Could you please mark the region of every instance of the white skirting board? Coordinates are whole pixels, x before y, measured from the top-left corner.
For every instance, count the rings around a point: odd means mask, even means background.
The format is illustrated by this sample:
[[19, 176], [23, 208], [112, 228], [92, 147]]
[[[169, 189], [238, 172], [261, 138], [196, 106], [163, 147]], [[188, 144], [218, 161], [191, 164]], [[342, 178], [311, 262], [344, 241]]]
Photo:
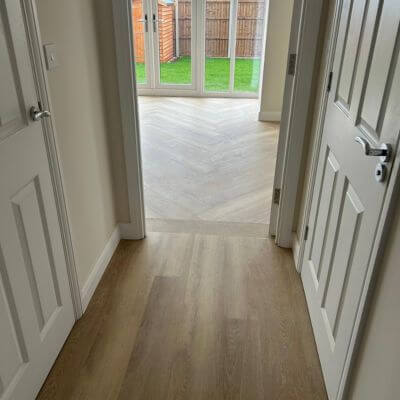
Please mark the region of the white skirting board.
[[293, 257], [295, 265], [297, 271], [299, 271], [300, 266], [298, 265], [299, 261], [300, 243], [298, 236], [296, 232], [293, 232], [292, 237], [292, 247]]
[[258, 115], [258, 120], [260, 121], [279, 122], [280, 122], [281, 118], [281, 112], [279, 111], [268, 111], [264, 112], [260, 111]]
[[133, 228], [132, 224], [119, 223], [114, 230], [97, 261], [81, 291], [82, 312], [84, 313], [100, 281], [121, 239], [136, 240], [144, 238], [133, 233]]
[[117, 226], [113, 232], [91, 272], [88, 278], [81, 291], [82, 309], [84, 313], [99, 283], [114, 253], [121, 238], [120, 232], [120, 228], [117, 224]]
[[144, 236], [140, 234], [137, 234], [137, 226], [134, 225], [136, 224], [128, 223], [120, 223], [119, 225], [120, 233], [120, 237], [121, 239], [134, 240], [139, 240], [144, 238]]

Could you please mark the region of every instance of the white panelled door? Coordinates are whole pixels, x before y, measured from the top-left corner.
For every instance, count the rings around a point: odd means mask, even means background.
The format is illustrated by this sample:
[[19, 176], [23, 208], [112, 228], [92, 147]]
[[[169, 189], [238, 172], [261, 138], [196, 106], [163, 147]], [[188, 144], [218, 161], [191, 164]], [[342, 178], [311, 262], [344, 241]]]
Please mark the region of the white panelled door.
[[2, 0], [0, 4], [0, 233], [0, 399], [33, 400], [41, 386], [74, 323], [74, 315], [60, 230], [42, 123], [31, 120], [29, 114], [30, 107], [38, 104], [29, 54], [28, 43], [21, 1]]
[[[366, 155], [387, 142], [395, 149], [398, 143], [400, 124], [400, 90], [399, 39], [400, 5], [398, 0], [343, 0], [339, 15], [340, 21], [337, 43], [334, 59], [333, 80], [329, 96], [309, 223], [309, 234], [302, 267], [302, 278], [329, 398], [337, 399], [347, 374], [344, 368], [348, 361], [350, 340], [355, 334], [355, 319], [359, 312], [360, 302], [370, 266], [370, 260], [394, 155], [385, 161], [375, 154]], [[379, 167], [386, 171], [385, 177]]]

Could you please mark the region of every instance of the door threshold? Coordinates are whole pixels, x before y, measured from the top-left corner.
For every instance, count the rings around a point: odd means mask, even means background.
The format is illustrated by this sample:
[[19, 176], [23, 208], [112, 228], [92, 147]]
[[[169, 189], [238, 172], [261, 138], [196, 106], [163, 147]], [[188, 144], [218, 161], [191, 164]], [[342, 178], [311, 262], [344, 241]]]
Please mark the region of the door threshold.
[[260, 223], [247, 223], [237, 222], [217, 221], [195, 220], [172, 219], [146, 218], [146, 228], [147, 232], [185, 233], [203, 234], [227, 236], [239, 236], [263, 238], [268, 238], [268, 224]]

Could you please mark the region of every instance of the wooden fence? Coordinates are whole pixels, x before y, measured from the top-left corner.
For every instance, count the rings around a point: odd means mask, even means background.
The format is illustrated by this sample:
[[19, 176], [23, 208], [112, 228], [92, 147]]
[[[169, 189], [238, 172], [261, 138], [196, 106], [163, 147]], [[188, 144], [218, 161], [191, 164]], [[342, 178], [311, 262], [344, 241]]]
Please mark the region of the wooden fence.
[[143, 16], [142, 6], [142, 2], [140, 1], [133, 0], [132, 5], [133, 30], [134, 43], [135, 61], [140, 63], [144, 62], [145, 55], [144, 44], [144, 23], [142, 22]]
[[[236, 48], [235, 52], [237, 57], [260, 57], [262, 53], [262, 46], [264, 26], [265, 6], [265, 0], [239, 0], [238, 5], [238, 12], [236, 38]], [[207, 0], [206, 5], [206, 22], [205, 33], [206, 39], [205, 49], [207, 57], [228, 57], [229, 53], [229, 41], [230, 19], [231, 8], [229, 0]], [[191, 31], [191, 0], [179, 0], [178, 4], [179, 36], [179, 55], [190, 55]]]
[[[178, 0], [178, 27], [176, 27], [176, 19], [175, 4], [171, 3], [167, 4], [159, 0], [159, 18], [162, 22], [159, 25], [160, 49], [160, 62], [166, 62], [178, 56], [191, 55], [191, 26], [192, 22], [191, 9], [192, 0]], [[236, 57], [260, 57], [262, 53], [262, 43], [264, 26], [265, 6], [266, 0], [239, 0], [237, 13], [236, 46]], [[229, 43], [231, 4], [229, 0], [207, 0], [206, 4], [205, 49], [207, 57], [229, 57]], [[143, 0], [133, 0], [134, 39], [136, 62], [143, 62], [144, 54], [144, 40], [143, 23], [139, 22], [142, 17], [141, 4]], [[175, 41], [178, 30], [178, 43]]]
[[[159, 24], [159, 45], [160, 61], [165, 62], [169, 61], [175, 57], [175, 8], [173, 4], [165, 4], [160, 1], [158, 8], [158, 19], [163, 22]], [[136, 62], [144, 63], [145, 54], [144, 45], [145, 34], [142, 4], [142, 0], [133, 0], [132, 3], [133, 30], [134, 30], [134, 44], [135, 58]], [[148, 21], [148, 29], [152, 29], [152, 23], [151, 18]]]

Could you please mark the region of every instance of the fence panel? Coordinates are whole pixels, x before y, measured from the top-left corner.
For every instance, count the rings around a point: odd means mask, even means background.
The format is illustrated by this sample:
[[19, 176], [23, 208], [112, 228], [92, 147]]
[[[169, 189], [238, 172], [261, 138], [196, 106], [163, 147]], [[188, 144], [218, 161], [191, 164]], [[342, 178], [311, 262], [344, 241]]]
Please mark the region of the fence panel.
[[[265, 6], [265, 0], [239, 0], [238, 5], [237, 33], [236, 44], [236, 57], [260, 57], [262, 53], [262, 44], [264, 24]], [[230, 6], [231, 2], [228, 0], [207, 0], [206, 5], [205, 48], [207, 57], [228, 57], [229, 45], [230, 13]], [[190, 55], [190, 36], [186, 35], [181, 37], [181, 32], [183, 32], [186, 25], [190, 23], [191, 1], [179, 0], [178, 4], [179, 10], [179, 17], [180, 55]]]
[[132, 4], [132, 12], [133, 24], [134, 36], [133, 34], [134, 39], [134, 43], [135, 61], [140, 63], [144, 62], [145, 55], [144, 46], [144, 24], [140, 21], [143, 17], [142, 6], [142, 1], [138, 1], [134, 0]]

